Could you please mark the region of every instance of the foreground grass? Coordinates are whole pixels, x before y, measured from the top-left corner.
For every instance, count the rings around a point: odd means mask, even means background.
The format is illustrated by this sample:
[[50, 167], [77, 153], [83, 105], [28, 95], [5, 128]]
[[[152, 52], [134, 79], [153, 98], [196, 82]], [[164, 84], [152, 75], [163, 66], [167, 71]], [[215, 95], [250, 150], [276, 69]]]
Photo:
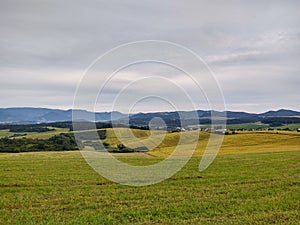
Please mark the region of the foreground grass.
[[[226, 155], [219, 155], [211, 166], [205, 171], [201, 173], [197, 170], [200, 158], [195, 157], [178, 173], [173, 177], [161, 183], [145, 187], [131, 187], [115, 184], [101, 177], [90, 168], [78, 152], [52, 152], [9, 154], [0, 154], [0, 197], [0, 224], [299, 224], [299, 198], [300, 151], [286, 152]], [[160, 159], [154, 158], [127, 158], [128, 162], [137, 164], [155, 162]]]

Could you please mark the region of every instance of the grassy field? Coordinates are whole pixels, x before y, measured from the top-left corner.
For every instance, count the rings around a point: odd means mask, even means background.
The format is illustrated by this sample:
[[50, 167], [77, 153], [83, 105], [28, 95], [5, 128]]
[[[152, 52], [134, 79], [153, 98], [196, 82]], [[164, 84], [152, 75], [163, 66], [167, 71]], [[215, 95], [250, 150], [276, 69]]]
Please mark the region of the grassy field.
[[[198, 166], [209, 137], [208, 133], [202, 131], [194, 156], [182, 170], [168, 180], [154, 185], [143, 187], [135, 187], [123, 186], [113, 183], [103, 178], [91, 169], [78, 151], [66, 152], [5, 153], [0, 154], [0, 224], [299, 224], [300, 196], [300, 133], [285, 131], [263, 131], [261, 132], [244, 132], [234, 135], [226, 135], [218, 156], [210, 167], [203, 172], [198, 172]], [[161, 160], [172, 152], [177, 144], [180, 133], [168, 133], [161, 144], [152, 151], [146, 153], [120, 154], [115, 154], [121, 161], [135, 165], [147, 165], [155, 163]], [[133, 134], [141, 141], [155, 141], [159, 138], [159, 133], [154, 133], [149, 140], [150, 131], [133, 130]], [[112, 129], [108, 129], [106, 141], [115, 146], [120, 142]], [[116, 130], [126, 139], [130, 137], [125, 129]], [[49, 132], [40, 134], [32, 134], [39, 138], [54, 134]], [[186, 144], [185, 148], [189, 149], [190, 145]]]
[[[78, 152], [59, 152], [0, 154], [0, 198], [0, 224], [299, 224], [300, 196], [299, 188], [300, 160], [300, 151], [287, 152], [223, 155], [219, 155], [211, 166], [205, 171], [200, 173], [197, 169], [200, 158], [195, 157], [178, 173], [173, 177], [161, 183], [144, 187], [132, 187], [115, 184], [101, 177], [90, 168]], [[131, 163], [139, 164], [159, 160], [155, 158], [140, 158], [131, 157], [124, 159]]]
[[[9, 130], [0, 130], [0, 138], [7, 137], [11, 137], [16, 134], [22, 134], [25, 136], [20, 136], [15, 138], [20, 138], [24, 137], [28, 138], [32, 138], [47, 139], [55, 135], [57, 135], [61, 133], [68, 133], [69, 131], [69, 129], [63, 128], [55, 128], [55, 130], [54, 131], [40, 132], [22, 132], [18, 133], [14, 132], [10, 132]], [[51, 126], [50, 128], [52, 128]]]
[[[241, 124], [228, 124], [226, 125], [227, 129], [266, 129], [270, 126], [269, 125], [261, 123], [245, 123]], [[202, 125], [199, 127], [204, 128], [209, 128], [212, 126], [210, 125]]]
[[55, 135], [59, 135], [61, 133], [68, 133], [69, 131], [69, 129], [65, 128], [55, 128], [55, 130], [54, 131], [40, 132], [42, 133], [37, 132], [33, 132], [27, 133], [26, 138], [32, 138], [47, 139]]
[[9, 131], [10, 130], [0, 130], [0, 138], [7, 137], [14, 135], [14, 133]]
[[[287, 128], [292, 130], [296, 130], [296, 129], [300, 128], [300, 124], [291, 124], [283, 126], [272, 127], [267, 124], [259, 123], [243, 123], [241, 124], [228, 124], [225, 126], [229, 129], [269, 129], [267, 128], [276, 129], [283, 129]], [[210, 128], [210, 125], [202, 125], [199, 127], [203, 128]], [[192, 127], [197, 127], [199, 126], [189, 126]]]
[[292, 130], [295, 130], [300, 128], [300, 124], [291, 124], [289, 125], [277, 127], [273, 128], [276, 129], [283, 129], [288, 128]]
[[[252, 132], [238, 132], [238, 134], [232, 135], [225, 135], [223, 143], [221, 148], [218, 154], [236, 154], [245, 153], [268, 152], [300, 150], [300, 133], [289, 131], [258, 131]], [[153, 156], [160, 157], [168, 157], [174, 150], [182, 133], [176, 132], [178, 133], [167, 133], [161, 144], [147, 153]], [[200, 132], [199, 137], [199, 141], [195, 151], [194, 156], [200, 156], [203, 154], [209, 138], [209, 133], [205, 132]], [[105, 141], [113, 146], [115, 146], [120, 143], [112, 129], [107, 129], [107, 138]], [[136, 144], [136, 140], [131, 138], [127, 133], [129, 129], [121, 128], [116, 131], [121, 134], [126, 143], [132, 144]], [[150, 131], [138, 130], [132, 130], [135, 136], [143, 142], [150, 135]], [[160, 132], [154, 134], [151, 141], [154, 141], [160, 138]], [[192, 145], [187, 142], [183, 149], [182, 155], [184, 155], [184, 149], [189, 150]], [[128, 135], [128, 141], [126, 138]]]
[[265, 129], [269, 127], [268, 125], [260, 123], [247, 123], [245, 124], [229, 124], [225, 126], [229, 129]]

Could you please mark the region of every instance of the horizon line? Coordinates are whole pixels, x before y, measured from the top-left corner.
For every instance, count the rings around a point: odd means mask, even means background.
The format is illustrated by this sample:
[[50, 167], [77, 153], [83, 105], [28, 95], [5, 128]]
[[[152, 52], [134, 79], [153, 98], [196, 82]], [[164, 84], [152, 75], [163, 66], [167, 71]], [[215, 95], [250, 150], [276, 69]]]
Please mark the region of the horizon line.
[[[145, 113], [143, 114], [149, 113], [153, 113], [172, 112], [182, 112], [197, 111], [201, 110], [202, 111], [208, 111], [227, 112], [240, 112], [252, 114], [260, 114], [272, 111], [276, 112], [277, 111], [284, 110], [288, 110], [293, 111], [300, 112], [300, 110], [293, 109], [289, 108], [280, 108], [276, 109], [270, 109], [266, 111], [254, 112], [245, 111], [241, 110], [234, 110], [226, 109], [225, 111], [221, 111], [213, 109], [202, 109], [190, 110], [186, 110], [182, 109], [174, 111], [175, 110], [156, 111], [146, 111], [134, 112], [130, 114], [136, 114]], [[0, 109], [20, 109], [24, 108], [31, 109], [40, 109], [59, 110], [65, 111], [76, 110], [80, 110], [89, 112], [100, 113], [105, 113], [118, 112], [123, 114], [127, 114], [127, 113], [120, 111], [92, 111], [85, 109], [80, 109], [66, 108], [68, 109], [62, 108], [56, 108], [44, 107], [24, 106], [14, 106], [10, 107], [0, 107]]]

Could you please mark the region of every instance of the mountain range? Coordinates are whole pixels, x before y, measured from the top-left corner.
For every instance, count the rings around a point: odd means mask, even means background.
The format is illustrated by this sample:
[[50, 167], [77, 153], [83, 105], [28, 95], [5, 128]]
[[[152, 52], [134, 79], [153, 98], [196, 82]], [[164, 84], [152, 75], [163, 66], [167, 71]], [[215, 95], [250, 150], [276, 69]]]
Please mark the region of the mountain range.
[[[51, 109], [47, 108], [20, 107], [18, 108], [0, 108], [0, 123], [26, 124], [33, 123], [44, 123], [53, 122], [72, 121], [72, 110]], [[300, 112], [291, 110], [283, 109], [275, 111], [270, 111], [262, 113], [252, 113], [242, 112], [226, 111], [228, 121], [229, 120], [241, 120], [245, 122], [248, 120], [254, 121], [256, 120], [252, 118], [260, 118], [283, 117], [300, 117]], [[179, 113], [185, 117], [185, 118], [189, 118], [189, 115], [195, 115], [193, 111], [185, 111], [183, 112], [166, 112], [144, 113], [139, 113], [130, 115], [130, 120], [136, 121], [136, 124], [144, 124], [144, 122], [149, 122], [150, 119], [154, 117], [159, 117], [168, 120], [179, 119]], [[111, 118], [116, 121], [121, 121], [128, 116], [127, 115], [117, 111], [111, 112], [97, 112], [95, 113], [84, 110], [76, 110], [77, 115], [83, 118], [93, 118], [95, 115], [95, 121], [100, 122], [111, 121]], [[211, 116], [212, 111], [208, 110], [197, 110], [197, 114], [200, 120], [202, 119], [205, 120]], [[219, 112], [213, 111], [217, 114]]]
[[[17, 124], [40, 123], [57, 122], [68, 121], [72, 121], [72, 109], [66, 110], [57, 109], [41, 108], [23, 107], [21, 108], [0, 108], [0, 123], [13, 123]], [[95, 121], [110, 121], [111, 118], [118, 119], [122, 118], [126, 115], [119, 112], [96, 112], [95, 115]], [[83, 118], [91, 118], [95, 114], [85, 110], [75, 110], [77, 115], [79, 115]]]

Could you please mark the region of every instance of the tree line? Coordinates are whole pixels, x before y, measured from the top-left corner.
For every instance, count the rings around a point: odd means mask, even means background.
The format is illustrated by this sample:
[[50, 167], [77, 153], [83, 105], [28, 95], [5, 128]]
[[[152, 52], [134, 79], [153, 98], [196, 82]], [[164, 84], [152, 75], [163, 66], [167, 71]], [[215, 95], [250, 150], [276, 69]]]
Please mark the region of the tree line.
[[16, 153], [21, 152], [47, 151], [59, 151], [78, 150], [78, 147], [73, 134], [71, 133], [61, 133], [63, 134], [56, 135], [48, 139], [43, 139], [21, 138], [10, 138], [6, 137], [0, 139], [0, 152], [12, 152]]

